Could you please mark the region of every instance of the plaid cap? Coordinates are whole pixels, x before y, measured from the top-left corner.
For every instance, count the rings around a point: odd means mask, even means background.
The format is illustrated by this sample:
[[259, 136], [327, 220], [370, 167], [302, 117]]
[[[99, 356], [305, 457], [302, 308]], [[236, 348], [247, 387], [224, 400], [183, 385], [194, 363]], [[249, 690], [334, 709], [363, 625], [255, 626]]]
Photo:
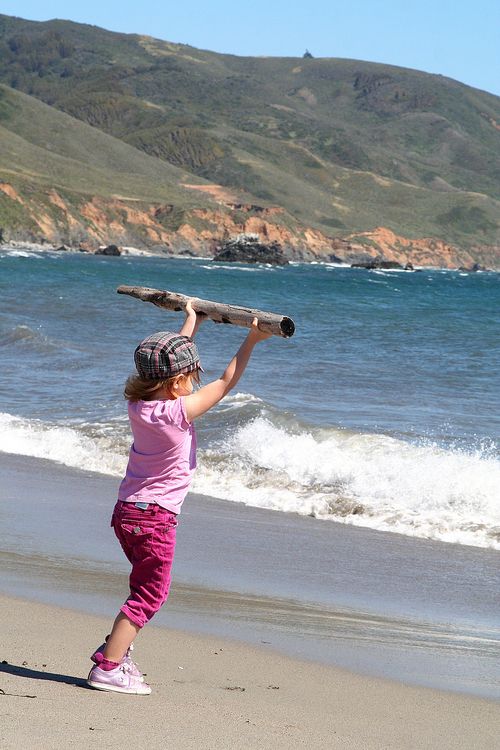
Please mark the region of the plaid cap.
[[140, 376], [146, 379], [159, 379], [172, 377], [179, 374], [192, 372], [199, 369], [202, 371], [197, 347], [191, 339], [178, 333], [166, 332], [158, 332], [146, 338], [139, 344], [134, 353], [134, 359], [137, 370]]

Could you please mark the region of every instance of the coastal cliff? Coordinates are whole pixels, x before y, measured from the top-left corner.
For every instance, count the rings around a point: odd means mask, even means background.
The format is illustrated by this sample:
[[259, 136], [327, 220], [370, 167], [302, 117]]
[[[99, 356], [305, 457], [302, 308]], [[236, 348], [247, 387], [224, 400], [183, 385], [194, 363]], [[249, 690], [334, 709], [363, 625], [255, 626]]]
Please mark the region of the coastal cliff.
[[221, 242], [241, 233], [257, 234], [263, 243], [278, 243], [289, 260], [310, 261], [335, 261], [349, 263], [377, 258], [400, 263], [443, 268], [471, 267], [476, 263], [493, 268], [500, 268], [500, 250], [498, 246], [479, 245], [470, 249], [464, 249], [434, 238], [416, 238], [404, 237], [384, 227], [343, 237], [328, 235], [318, 229], [300, 224], [282, 208], [235, 203], [214, 185], [212, 194], [219, 199], [212, 208], [181, 209], [171, 204], [151, 204], [117, 198], [67, 196], [53, 188], [35, 198], [22, 193], [8, 182], [0, 182], [0, 201], [11, 203], [9, 211], [22, 213], [23, 219], [19, 226], [2, 228], [3, 242], [29, 242], [94, 252], [101, 246], [111, 243], [121, 246], [131, 246], [142, 251], [163, 254], [184, 254], [194, 256], [212, 256]]

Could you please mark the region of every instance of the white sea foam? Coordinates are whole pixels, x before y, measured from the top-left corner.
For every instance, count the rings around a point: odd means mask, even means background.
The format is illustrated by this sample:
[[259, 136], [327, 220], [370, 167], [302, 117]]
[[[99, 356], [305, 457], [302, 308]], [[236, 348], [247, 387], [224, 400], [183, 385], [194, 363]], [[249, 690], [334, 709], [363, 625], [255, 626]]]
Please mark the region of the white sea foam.
[[222, 402], [216, 407], [217, 413], [222, 413], [239, 409], [251, 404], [259, 404], [263, 403], [262, 400], [252, 394], [241, 392], [227, 395]]
[[209, 265], [203, 265], [200, 267], [209, 270], [225, 270], [247, 272], [256, 272], [264, 270], [275, 270], [275, 267], [268, 264], [258, 264], [254, 266], [250, 267], [245, 267], [238, 265], [227, 265], [219, 263], [212, 263]]
[[308, 433], [291, 434], [259, 417], [238, 430], [218, 451], [209, 452], [201, 464], [195, 484], [198, 491], [250, 505], [300, 513], [415, 536], [500, 549], [500, 507], [498, 501], [500, 482], [500, 461], [486, 450], [469, 453], [459, 450], [445, 450], [433, 444], [417, 446], [386, 436], [366, 434], [351, 434], [330, 430], [318, 436]]
[[52, 257], [60, 257], [67, 254], [67, 252], [63, 253], [57, 251], [55, 247], [36, 243], [23, 242], [19, 242], [11, 245], [3, 245], [2, 250], [0, 254], [0, 258], [31, 258], [40, 260], [49, 255]]
[[90, 437], [72, 427], [47, 424], [39, 420], [26, 420], [0, 411], [0, 451], [52, 460], [76, 468], [119, 476], [123, 473], [126, 465], [126, 454], [121, 450], [116, 450], [113, 439], [102, 437]]
[[0, 257], [5, 258], [5, 257], [26, 258], [30, 258], [41, 259], [42, 256], [38, 253], [41, 251], [32, 251], [22, 250], [14, 249], [16, 250], [11, 250], [3, 252]]
[[[383, 435], [359, 434], [333, 429], [312, 433], [296, 427], [295, 431], [279, 428], [263, 417], [258, 417], [236, 429], [217, 446], [200, 452], [194, 490], [208, 495], [253, 506], [300, 514], [414, 536], [464, 544], [500, 549], [500, 505], [498, 501], [500, 482], [500, 460], [486, 448], [472, 452], [445, 449], [433, 444], [415, 445]], [[49, 459], [74, 467], [115, 476], [123, 475], [129, 440], [125, 419], [113, 424], [67, 426], [24, 419], [0, 412], [0, 451]], [[225, 409], [234, 410], [260, 401], [250, 394], [238, 393], [226, 400]]]
[[155, 257], [155, 253], [133, 247], [121, 247], [120, 249], [122, 257], [126, 258], [149, 257]]

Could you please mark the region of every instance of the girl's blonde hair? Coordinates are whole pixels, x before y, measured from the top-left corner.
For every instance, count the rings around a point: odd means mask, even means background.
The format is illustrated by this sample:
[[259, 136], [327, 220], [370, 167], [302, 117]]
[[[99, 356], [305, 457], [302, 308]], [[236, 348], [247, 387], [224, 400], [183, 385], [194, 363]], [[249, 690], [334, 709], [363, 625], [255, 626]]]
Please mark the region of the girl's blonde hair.
[[143, 378], [137, 374], [133, 374], [127, 379], [124, 390], [124, 396], [126, 400], [133, 402], [141, 400], [154, 400], [158, 391], [165, 389], [172, 393], [174, 384], [182, 377], [191, 376], [195, 382], [199, 384], [200, 380], [199, 370], [195, 370], [188, 373], [182, 373], [166, 379], [149, 379]]

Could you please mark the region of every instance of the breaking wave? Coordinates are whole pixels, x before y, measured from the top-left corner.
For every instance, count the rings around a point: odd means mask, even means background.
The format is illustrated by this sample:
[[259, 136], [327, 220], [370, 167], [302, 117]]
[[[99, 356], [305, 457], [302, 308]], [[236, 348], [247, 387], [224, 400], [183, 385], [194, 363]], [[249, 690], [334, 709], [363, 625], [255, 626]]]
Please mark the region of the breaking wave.
[[277, 427], [267, 419], [259, 417], [241, 427], [217, 449], [207, 450], [203, 456], [194, 488], [201, 492], [250, 505], [297, 513], [414, 536], [500, 549], [500, 507], [498, 501], [498, 488], [500, 484], [500, 462], [490, 444], [471, 451], [444, 449], [430, 441], [417, 445], [383, 435], [354, 433], [336, 429], [323, 430], [314, 434], [306, 431], [293, 432]]
[[[492, 445], [483, 445], [470, 450], [445, 448], [429, 441], [416, 444], [380, 434], [356, 433], [334, 428], [310, 430], [279, 413], [279, 419], [269, 418], [270, 412], [264, 403], [249, 394], [235, 394], [224, 401], [217, 412], [211, 414], [212, 422], [199, 429], [202, 446], [193, 490], [221, 499], [284, 512], [289, 512], [413, 536], [461, 544], [500, 549], [500, 506], [497, 499], [500, 482], [500, 461]], [[99, 472], [119, 477], [124, 471], [129, 444], [128, 426], [124, 417], [105, 424], [51, 424], [0, 413], [0, 451], [51, 459], [77, 468]]]

